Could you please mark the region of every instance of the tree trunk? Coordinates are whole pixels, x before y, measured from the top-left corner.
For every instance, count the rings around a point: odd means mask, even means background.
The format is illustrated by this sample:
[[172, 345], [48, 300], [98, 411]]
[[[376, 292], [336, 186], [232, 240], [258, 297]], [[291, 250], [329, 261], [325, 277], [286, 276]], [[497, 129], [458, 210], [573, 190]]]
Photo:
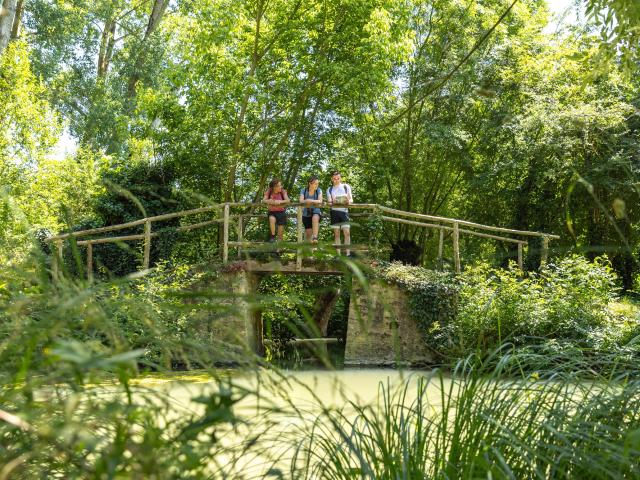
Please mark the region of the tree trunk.
[[323, 338], [327, 336], [328, 324], [335, 305], [340, 297], [340, 289], [334, 290], [333, 289], [319, 295], [314, 306], [313, 316], [313, 320]]
[[1, 9], [0, 10], [0, 56], [7, 47], [10, 39], [15, 17], [16, 15], [17, 0], [3, 0]]
[[[236, 178], [237, 167], [240, 161], [242, 144], [242, 134], [244, 130], [245, 118], [251, 93], [249, 85], [247, 86], [241, 102], [240, 109], [236, 123], [232, 147], [231, 156], [224, 195], [224, 201], [228, 202], [232, 200], [232, 194]], [[254, 77], [260, 56], [259, 51], [260, 34], [261, 22], [264, 11], [262, 2], [260, 2], [257, 8], [255, 20], [256, 22], [253, 51], [251, 58], [251, 63], [249, 71], [247, 75], [247, 84]]]
[[102, 34], [98, 59], [98, 68], [97, 73], [99, 78], [106, 76], [109, 66], [115, 42], [116, 23], [114, 18], [106, 20]]
[[135, 97], [136, 86], [140, 79], [140, 73], [146, 61], [147, 53], [146, 49], [148, 41], [152, 34], [157, 30], [159, 26], [165, 11], [169, 3], [169, 0], [154, 0], [152, 10], [144, 36], [141, 42], [132, 73], [129, 80], [128, 87], [128, 94], [130, 98]]
[[22, 14], [23, 10], [23, 0], [18, 0], [16, 8], [16, 11], [11, 32], [11, 40], [18, 38], [19, 34], [20, 27]]

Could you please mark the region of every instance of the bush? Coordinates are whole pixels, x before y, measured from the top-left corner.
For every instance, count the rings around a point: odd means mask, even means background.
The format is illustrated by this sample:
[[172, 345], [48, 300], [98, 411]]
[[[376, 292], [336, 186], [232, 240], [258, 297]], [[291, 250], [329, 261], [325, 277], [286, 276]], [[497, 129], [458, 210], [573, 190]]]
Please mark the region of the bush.
[[633, 337], [634, 323], [612, 312], [610, 306], [616, 295], [616, 278], [609, 263], [602, 259], [597, 259], [592, 263], [580, 256], [573, 256], [543, 267], [539, 272], [524, 273], [512, 265], [507, 270], [494, 269], [484, 265], [468, 268], [460, 278], [459, 302], [457, 315], [447, 324], [434, 325], [427, 338], [431, 345], [447, 358], [461, 358], [477, 350], [486, 352], [508, 341], [517, 346], [545, 345], [550, 351], [557, 352], [568, 349], [582, 349], [602, 350], [621, 349], [629, 353], [629, 344]]
[[409, 294], [409, 308], [410, 314], [418, 323], [428, 337], [433, 330], [439, 329], [439, 325], [454, 322], [457, 310], [459, 287], [456, 277], [449, 273], [430, 270], [419, 267], [406, 265], [396, 262], [379, 264], [375, 270], [375, 275], [385, 281], [394, 283], [407, 290]]

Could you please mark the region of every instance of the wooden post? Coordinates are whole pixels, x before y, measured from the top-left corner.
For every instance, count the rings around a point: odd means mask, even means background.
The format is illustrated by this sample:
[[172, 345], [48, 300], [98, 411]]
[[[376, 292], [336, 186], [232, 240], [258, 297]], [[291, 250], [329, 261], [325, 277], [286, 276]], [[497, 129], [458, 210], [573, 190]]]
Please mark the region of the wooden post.
[[62, 263], [63, 247], [62, 240], [56, 240], [55, 243], [56, 247], [53, 253], [52, 266], [52, 274], [54, 279], [58, 279], [60, 271], [60, 266]]
[[437, 265], [438, 263], [438, 268], [442, 268], [443, 256], [443, 249], [444, 233], [444, 229], [440, 228], [439, 231], [439, 237], [438, 254]]
[[[243, 241], [243, 216], [239, 214], [238, 219], [238, 223], [237, 240], [239, 243]], [[237, 254], [239, 260], [242, 256], [242, 248], [238, 246], [238, 250]]]
[[454, 222], [453, 227], [453, 253], [456, 273], [460, 273], [461, 271], [460, 255], [459, 244], [459, 226], [458, 222]]
[[144, 241], [144, 249], [143, 268], [148, 269], [150, 265], [150, 259], [151, 237], [151, 221], [147, 219], [145, 222], [144, 235], [145, 236]]
[[228, 247], [229, 233], [229, 210], [230, 208], [228, 203], [224, 203], [223, 224], [223, 257], [222, 259], [224, 264], [228, 263]]
[[87, 246], [87, 278], [89, 282], [93, 282], [93, 260], [92, 243], [88, 243]]
[[549, 239], [549, 237], [543, 235], [542, 240], [541, 257], [540, 262], [540, 266], [545, 265], [548, 261]]
[[518, 267], [521, 269], [519, 270], [523, 270], [523, 245], [522, 243], [518, 243], [517, 247], [518, 255]]
[[[297, 206], [297, 242], [300, 244], [303, 240], [303, 226], [302, 219], [303, 213], [302, 206]], [[301, 248], [297, 248], [296, 265], [296, 270], [300, 271], [302, 267], [302, 252]]]

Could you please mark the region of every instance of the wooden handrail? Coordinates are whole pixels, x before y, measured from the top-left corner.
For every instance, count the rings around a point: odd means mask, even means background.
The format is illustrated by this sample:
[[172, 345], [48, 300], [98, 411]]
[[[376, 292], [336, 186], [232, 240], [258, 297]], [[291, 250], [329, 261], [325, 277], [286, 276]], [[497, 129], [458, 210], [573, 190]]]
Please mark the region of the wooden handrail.
[[394, 214], [402, 216], [410, 217], [453, 224], [456, 223], [464, 226], [482, 229], [505, 233], [509, 233], [526, 236], [548, 237], [550, 239], [559, 239], [559, 235], [548, 234], [540, 232], [521, 230], [510, 229], [502, 227], [497, 227], [470, 222], [468, 221], [430, 215], [404, 211], [382, 206], [379, 206], [380, 211]]
[[[151, 239], [158, 236], [159, 232], [152, 232], [152, 223], [196, 214], [222, 210], [222, 217], [193, 224], [174, 227], [178, 231], [187, 231], [217, 223], [223, 223], [223, 244], [222, 257], [223, 263], [228, 263], [229, 247], [237, 247], [240, 256], [242, 247], [246, 248], [261, 243], [244, 241], [242, 233], [243, 219], [263, 215], [250, 213], [231, 215], [231, 207], [260, 208], [268, 208], [269, 204], [230, 202], [194, 209], [153, 216], [125, 223], [57, 235], [46, 238], [45, 242], [54, 242], [57, 246], [57, 254], [54, 260], [54, 274], [57, 274], [58, 257], [61, 257], [62, 241], [67, 239], [115, 231], [137, 226], [144, 225], [144, 233], [78, 241], [76, 245], [86, 245], [88, 249], [87, 263], [88, 275], [92, 278], [93, 257], [92, 244], [144, 240], [143, 265], [146, 270], [150, 265]], [[518, 244], [518, 265], [523, 268], [523, 246], [529, 243], [524, 240], [470, 230], [470, 228], [523, 236], [532, 236], [541, 237], [542, 241], [541, 262], [546, 263], [548, 256], [548, 243], [550, 239], [560, 239], [558, 235], [490, 226], [467, 221], [394, 209], [376, 204], [351, 204], [347, 205], [336, 205], [335, 208], [363, 209], [371, 209], [376, 213], [380, 212], [388, 214], [379, 216], [384, 221], [413, 225], [425, 228], [439, 229], [438, 261], [442, 261], [444, 230], [452, 232], [454, 261], [456, 271], [461, 271], [459, 237], [461, 233]], [[291, 202], [281, 205], [285, 208], [295, 207], [297, 212], [297, 244], [296, 267], [298, 271], [301, 267], [302, 259], [303, 232], [301, 222], [302, 208], [308, 205], [304, 202]], [[229, 241], [231, 219], [238, 220], [238, 241]], [[328, 210], [335, 207], [325, 202], [314, 207]], [[338, 249], [347, 247], [334, 245]], [[388, 215], [394, 215], [405, 218], [392, 217]], [[361, 213], [364, 217], [370, 213]], [[406, 217], [416, 219], [410, 221]], [[352, 245], [353, 250], [359, 248]]]
[[75, 237], [84, 236], [111, 231], [119, 230], [144, 224], [148, 222], [162, 221], [174, 218], [186, 216], [195, 214], [208, 212], [222, 207], [222, 204], [195, 209], [148, 217], [126, 223], [92, 229], [90, 229], [48, 237], [44, 240], [47, 242]]
[[[437, 224], [433, 224], [420, 222], [407, 220], [384, 216], [382, 216], [382, 220], [398, 223], [407, 224], [429, 228], [431, 228], [449, 231], [453, 231], [453, 227], [446, 226]], [[466, 229], [459, 229], [459, 232], [475, 236], [503, 241], [513, 243], [527, 245], [528, 241], [482, 233]]]

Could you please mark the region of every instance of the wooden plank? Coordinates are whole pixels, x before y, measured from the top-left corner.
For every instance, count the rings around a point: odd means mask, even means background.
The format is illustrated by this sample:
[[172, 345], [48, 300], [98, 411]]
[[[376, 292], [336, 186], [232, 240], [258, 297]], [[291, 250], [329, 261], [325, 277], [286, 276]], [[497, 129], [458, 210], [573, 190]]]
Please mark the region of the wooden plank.
[[145, 223], [144, 234], [144, 248], [143, 267], [145, 270], [149, 268], [150, 264], [151, 235], [151, 221], [147, 220]]
[[93, 248], [92, 243], [88, 243], [87, 246], [87, 278], [89, 282], [93, 282]]
[[461, 271], [460, 257], [459, 244], [459, 228], [458, 223], [453, 223], [453, 253], [456, 273], [460, 273]]
[[[263, 203], [250, 203], [237, 202], [228, 204], [232, 207], [261, 208], [268, 208], [268, 205]], [[377, 206], [377, 204], [362, 204], [355, 203], [351, 204], [344, 208], [364, 209], [375, 209]], [[301, 206], [306, 206], [304, 202], [303, 203], [297, 202], [290, 202], [286, 204], [285, 208]], [[333, 207], [329, 203], [325, 202], [317, 208], [329, 209]]]
[[459, 225], [505, 233], [509, 233], [527, 236], [546, 236], [552, 239], [559, 239], [559, 236], [540, 232], [510, 229], [501, 227], [497, 227], [485, 225], [467, 221], [436, 216], [403, 211], [382, 206], [379, 206], [380, 210], [384, 212], [409, 217], [418, 218], [426, 220], [436, 221], [453, 224], [458, 223]]
[[450, 227], [439, 224], [426, 223], [417, 221], [407, 220], [405, 219], [386, 216], [379, 216], [383, 221], [387, 221], [392, 222], [404, 224], [420, 226], [428, 228], [434, 228], [452, 230], [452, 227]]
[[349, 245], [341, 244], [332, 244], [322, 243], [314, 244], [305, 241], [301, 243], [293, 242], [279, 242], [276, 244], [269, 242], [259, 242], [245, 241], [241, 242], [233, 241], [229, 241], [228, 244], [231, 247], [241, 248], [245, 249], [254, 248], [265, 251], [272, 251], [275, 249], [291, 251], [296, 250], [302, 247], [315, 248], [330, 247], [339, 249], [364, 250], [369, 250], [371, 245], [363, 244], [353, 244]]
[[[101, 243], [106, 243], [122, 241], [140, 240], [145, 238], [145, 234], [136, 234], [132, 235], [111, 237], [105, 237], [97, 239], [83, 240], [77, 242], [77, 245], [86, 245], [90, 243], [96, 244]], [[176, 230], [181, 231], [186, 231], [213, 224], [222, 223], [222, 219], [217, 219], [213, 220], [207, 221], [195, 224], [177, 227]], [[151, 234], [152, 238], [159, 236], [161, 233], [156, 232]]]
[[223, 264], [228, 263], [229, 236], [229, 218], [230, 204], [226, 202], [224, 206], [223, 217], [223, 256], [222, 260]]
[[443, 258], [443, 254], [444, 234], [444, 229], [440, 228], [442, 229], [439, 229], [439, 237], [438, 252], [437, 263], [438, 261], [438, 266], [442, 266]]
[[242, 263], [246, 271], [259, 274], [271, 274], [275, 273], [290, 274], [319, 275], [344, 275], [347, 270], [346, 268], [341, 269], [337, 268], [333, 262], [317, 262], [312, 265], [304, 265], [298, 270], [294, 262], [284, 264], [277, 262], [262, 263], [254, 260], [242, 261]]
[[44, 240], [48, 242], [65, 239], [72, 237], [77, 237], [100, 233], [118, 230], [136, 226], [141, 225], [145, 223], [146, 219], [142, 219], [133, 221], [122, 224], [115, 225], [111, 226], [103, 227], [64, 234], [49, 237]]
[[176, 212], [149, 217], [147, 219], [153, 222], [162, 221], [179, 217], [182, 217], [201, 213], [205, 213], [220, 209], [223, 205], [217, 204], [209, 206], [194, 209]]
[[[214, 220], [210, 220], [197, 223], [196, 224], [184, 225], [177, 228], [178, 231], [188, 231], [210, 225], [215, 224], [222, 223], [223, 219], [212, 219]], [[156, 237], [156, 234], [151, 235]]]
[[333, 343], [338, 343], [340, 339], [331, 337], [323, 337], [321, 338], [305, 338], [307, 339], [300, 338], [296, 338], [289, 340], [288, 344], [296, 345], [303, 344], [322, 343], [326, 344]]
[[138, 240], [144, 240], [145, 236], [144, 234], [139, 234], [135, 235], [131, 235], [115, 237], [103, 237], [105, 238], [86, 240], [77, 242], [77, 245], [86, 245], [90, 243], [94, 244], [98, 244], [116, 242], [120, 242]]

